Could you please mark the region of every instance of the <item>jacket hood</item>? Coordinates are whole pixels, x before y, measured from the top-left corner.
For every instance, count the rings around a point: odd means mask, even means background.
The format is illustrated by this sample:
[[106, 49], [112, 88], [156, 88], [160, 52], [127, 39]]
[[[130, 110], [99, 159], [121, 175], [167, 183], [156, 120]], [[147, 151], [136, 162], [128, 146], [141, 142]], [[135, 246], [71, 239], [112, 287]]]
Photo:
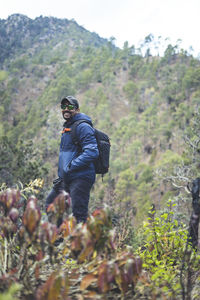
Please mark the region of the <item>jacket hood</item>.
[[69, 127], [67, 126], [71, 125], [76, 121], [81, 120], [85, 120], [90, 123], [91, 123], [91, 127], [92, 125], [92, 121], [90, 117], [83, 113], [77, 113], [77, 114], [73, 116], [70, 120], [65, 122], [64, 125], [64, 127]]

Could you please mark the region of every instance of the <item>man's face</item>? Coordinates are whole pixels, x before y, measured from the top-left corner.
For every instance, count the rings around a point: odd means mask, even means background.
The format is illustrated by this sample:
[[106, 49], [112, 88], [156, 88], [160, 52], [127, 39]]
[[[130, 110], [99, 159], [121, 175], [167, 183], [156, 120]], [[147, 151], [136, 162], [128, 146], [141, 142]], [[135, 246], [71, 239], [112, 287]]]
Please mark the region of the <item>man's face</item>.
[[64, 119], [67, 120], [68, 120], [75, 115], [78, 111], [75, 106], [74, 106], [67, 101], [64, 101], [61, 105], [62, 114]]

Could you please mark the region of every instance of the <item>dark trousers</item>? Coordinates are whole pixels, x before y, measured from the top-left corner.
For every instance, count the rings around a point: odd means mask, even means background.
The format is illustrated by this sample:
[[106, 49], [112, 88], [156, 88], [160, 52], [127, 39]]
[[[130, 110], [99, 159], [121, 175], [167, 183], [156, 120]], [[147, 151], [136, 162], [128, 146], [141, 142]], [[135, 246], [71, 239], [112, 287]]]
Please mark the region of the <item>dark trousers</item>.
[[[90, 193], [90, 191], [93, 185], [94, 181], [95, 180], [91, 180], [91, 181], [79, 178], [77, 178], [69, 183], [68, 185], [64, 184], [62, 180], [56, 184], [54, 184], [53, 188], [47, 197], [46, 202], [46, 210], [48, 206], [48, 205], [52, 203], [57, 196], [64, 190], [69, 193], [71, 198], [72, 204], [72, 212], [78, 223], [81, 222], [86, 222], [88, 213], [88, 208]], [[57, 225], [59, 226], [62, 222], [62, 220], [59, 220]]]

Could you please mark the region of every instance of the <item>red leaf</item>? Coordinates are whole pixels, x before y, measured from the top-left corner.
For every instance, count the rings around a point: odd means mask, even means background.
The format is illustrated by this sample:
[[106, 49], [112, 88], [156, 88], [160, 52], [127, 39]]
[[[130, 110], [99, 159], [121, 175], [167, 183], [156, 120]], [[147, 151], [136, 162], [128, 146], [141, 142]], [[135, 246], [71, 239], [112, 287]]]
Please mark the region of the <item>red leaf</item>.
[[19, 215], [19, 211], [15, 208], [14, 207], [12, 208], [11, 209], [9, 213], [9, 216], [12, 221], [15, 222], [17, 221]]
[[39, 209], [36, 206], [36, 198], [31, 197], [27, 205], [26, 209], [24, 213], [23, 219], [23, 223], [26, 229], [31, 236], [36, 229], [39, 224], [41, 218], [41, 214]]
[[40, 269], [38, 264], [35, 269], [35, 277], [38, 281], [39, 277], [39, 276], [40, 272], [39, 274]]
[[102, 293], [106, 293], [109, 289], [109, 287], [107, 275], [107, 263], [106, 265], [105, 263], [101, 265], [99, 269], [98, 276], [98, 287], [100, 292]]
[[88, 286], [92, 284], [90, 283], [96, 282], [97, 280], [96, 276], [92, 274], [87, 274], [82, 280], [80, 286], [80, 290], [82, 290], [82, 291], [86, 289], [87, 289]]
[[46, 222], [41, 225], [41, 231], [39, 236], [41, 241], [46, 240], [49, 242], [47, 243], [53, 244], [56, 240], [58, 237], [58, 230], [57, 226], [48, 222]]
[[67, 277], [62, 274], [60, 274], [57, 272], [53, 272], [45, 283], [40, 287], [39, 288], [36, 293], [36, 299], [39, 300], [54, 300], [67, 299], [67, 294], [69, 285]]

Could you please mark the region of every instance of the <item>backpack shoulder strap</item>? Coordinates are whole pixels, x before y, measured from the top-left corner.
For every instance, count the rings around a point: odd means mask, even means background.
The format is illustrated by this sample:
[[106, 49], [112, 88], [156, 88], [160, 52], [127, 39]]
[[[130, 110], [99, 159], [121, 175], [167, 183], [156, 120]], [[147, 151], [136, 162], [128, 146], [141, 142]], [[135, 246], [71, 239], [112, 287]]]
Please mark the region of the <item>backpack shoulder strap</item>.
[[79, 143], [79, 140], [76, 133], [77, 126], [82, 123], [88, 123], [92, 128], [92, 124], [88, 121], [83, 119], [79, 119], [81, 120], [76, 121], [72, 124], [71, 131], [72, 142], [76, 145]]

